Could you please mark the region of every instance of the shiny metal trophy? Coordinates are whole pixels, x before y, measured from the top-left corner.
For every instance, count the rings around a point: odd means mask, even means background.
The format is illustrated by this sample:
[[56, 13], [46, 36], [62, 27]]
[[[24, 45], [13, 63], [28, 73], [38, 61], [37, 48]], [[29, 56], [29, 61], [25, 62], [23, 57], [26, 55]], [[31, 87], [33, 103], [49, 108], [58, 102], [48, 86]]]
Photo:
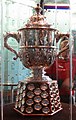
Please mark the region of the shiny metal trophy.
[[[23, 115], [40, 116], [52, 115], [61, 110], [62, 108], [60, 101], [59, 93], [58, 88], [57, 81], [52, 81], [52, 79], [47, 77], [42, 73], [43, 67], [46, 67], [50, 65], [54, 61], [56, 53], [56, 45], [55, 47], [56, 40], [56, 36], [57, 30], [52, 28], [46, 21], [44, 16], [40, 14], [41, 12], [41, 8], [38, 3], [36, 9], [35, 7], [36, 13], [36, 14], [31, 17], [29, 21], [24, 27], [24, 28], [19, 29], [17, 34], [15, 33], [7, 33], [4, 38], [4, 46], [9, 50], [14, 53], [15, 53], [16, 57], [14, 58], [15, 60], [19, 57], [25, 67], [32, 69], [33, 76], [28, 78], [26, 81], [19, 81], [17, 88], [17, 93], [15, 105], [15, 110]], [[20, 42], [20, 49], [19, 53], [18, 53], [6, 43], [9, 37], [12, 37], [16, 39], [19, 44]]]

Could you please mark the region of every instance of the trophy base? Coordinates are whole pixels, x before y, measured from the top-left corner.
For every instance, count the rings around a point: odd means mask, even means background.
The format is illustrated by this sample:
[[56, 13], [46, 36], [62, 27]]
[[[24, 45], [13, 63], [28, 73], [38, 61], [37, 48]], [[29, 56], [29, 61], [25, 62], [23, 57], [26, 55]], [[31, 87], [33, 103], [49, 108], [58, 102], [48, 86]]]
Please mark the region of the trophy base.
[[46, 116], [53, 115], [61, 110], [62, 110], [62, 105], [61, 105], [59, 93], [57, 81], [43, 81], [45, 80], [38, 81], [34, 80], [36, 81], [26, 82], [19, 82], [18, 85], [17, 90], [17, 94], [16, 99], [15, 106], [14, 110], [19, 113], [23, 115], [24, 116]]

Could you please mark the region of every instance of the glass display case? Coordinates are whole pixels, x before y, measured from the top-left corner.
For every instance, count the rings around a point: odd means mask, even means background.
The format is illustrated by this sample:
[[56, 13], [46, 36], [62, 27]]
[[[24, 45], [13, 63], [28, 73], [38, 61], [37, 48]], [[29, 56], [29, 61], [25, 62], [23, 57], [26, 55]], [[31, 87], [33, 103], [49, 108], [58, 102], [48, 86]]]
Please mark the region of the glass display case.
[[[32, 0], [28, 0], [28, 2], [16, 0], [1, 0], [0, 3], [1, 10], [0, 14], [1, 18], [0, 23], [1, 28], [0, 31], [0, 51], [1, 49], [0, 56], [0, 94], [1, 120], [10, 119], [16, 119], [19, 117], [19, 119], [41, 119], [48, 117], [49, 120], [51, 116], [53, 120], [61, 119], [61, 115], [65, 120], [68, 116], [68, 119], [73, 120], [75, 119], [75, 92], [76, 82], [75, 78], [76, 72], [76, 68], [75, 63], [76, 65], [75, 48], [75, 27], [73, 24], [72, 17], [76, 16], [71, 11], [71, 1], [65, 1], [57, 0], [53, 1], [47, 0], [38, 0], [40, 1]], [[73, 84], [71, 83], [73, 79]], [[11, 118], [11, 116], [15, 116], [13, 117]], [[59, 117], [60, 114], [60, 119]]]

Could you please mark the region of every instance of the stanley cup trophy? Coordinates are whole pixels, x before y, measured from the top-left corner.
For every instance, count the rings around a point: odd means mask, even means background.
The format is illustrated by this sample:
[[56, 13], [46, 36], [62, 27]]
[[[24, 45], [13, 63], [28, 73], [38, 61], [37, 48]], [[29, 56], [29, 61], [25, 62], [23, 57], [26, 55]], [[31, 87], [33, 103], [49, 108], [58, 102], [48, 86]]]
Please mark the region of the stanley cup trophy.
[[[35, 7], [36, 12], [35, 15], [32, 16], [29, 21], [24, 27], [24, 28], [19, 29], [17, 34], [15, 33], [7, 33], [4, 38], [4, 46], [9, 50], [14, 53], [15, 53], [16, 57], [14, 58], [15, 60], [19, 57], [23, 65], [28, 68], [32, 69], [33, 76], [26, 79], [28, 80], [24, 81], [19, 81], [17, 88], [17, 92], [15, 104], [15, 110], [23, 115], [27, 116], [31, 115], [32, 116], [45, 116], [52, 115], [61, 110], [62, 108], [62, 106], [60, 100], [59, 92], [58, 88], [57, 81], [52, 81], [52, 79], [45, 76], [42, 72], [43, 68], [48, 66], [51, 65], [55, 58], [56, 51], [55, 40], [56, 42], [56, 37], [57, 30], [52, 28], [51, 27], [46, 21], [44, 16], [40, 14], [41, 12], [41, 8], [38, 3], [36, 9]], [[19, 44], [20, 42], [20, 49], [19, 53], [18, 53], [6, 43], [9, 37], [12, 37], [16, 39]]]

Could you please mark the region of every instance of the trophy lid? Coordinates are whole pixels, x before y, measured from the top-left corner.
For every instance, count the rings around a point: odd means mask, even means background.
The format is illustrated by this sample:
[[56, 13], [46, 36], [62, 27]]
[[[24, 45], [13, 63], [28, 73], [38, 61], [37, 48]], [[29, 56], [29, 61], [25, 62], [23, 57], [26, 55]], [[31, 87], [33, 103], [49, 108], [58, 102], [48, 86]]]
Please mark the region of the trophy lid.
[[20, 31], [26, 29], [45, 29], [56, 30], [54, 28], [50, 28], [51, 25], [47, 23], [47, 22], [45, 18], [47, 18], [43, 15], [41, 15], [41, 11], [42, 9], [39, 5], [38, 3], [36, 8], [35, 6], [35, 9], [36, 13], [32, 16], [30, 18], [28, 22], [27, 21], [27, 25], [26, 23], [25, 26], [23, 28], [19, 29]]

